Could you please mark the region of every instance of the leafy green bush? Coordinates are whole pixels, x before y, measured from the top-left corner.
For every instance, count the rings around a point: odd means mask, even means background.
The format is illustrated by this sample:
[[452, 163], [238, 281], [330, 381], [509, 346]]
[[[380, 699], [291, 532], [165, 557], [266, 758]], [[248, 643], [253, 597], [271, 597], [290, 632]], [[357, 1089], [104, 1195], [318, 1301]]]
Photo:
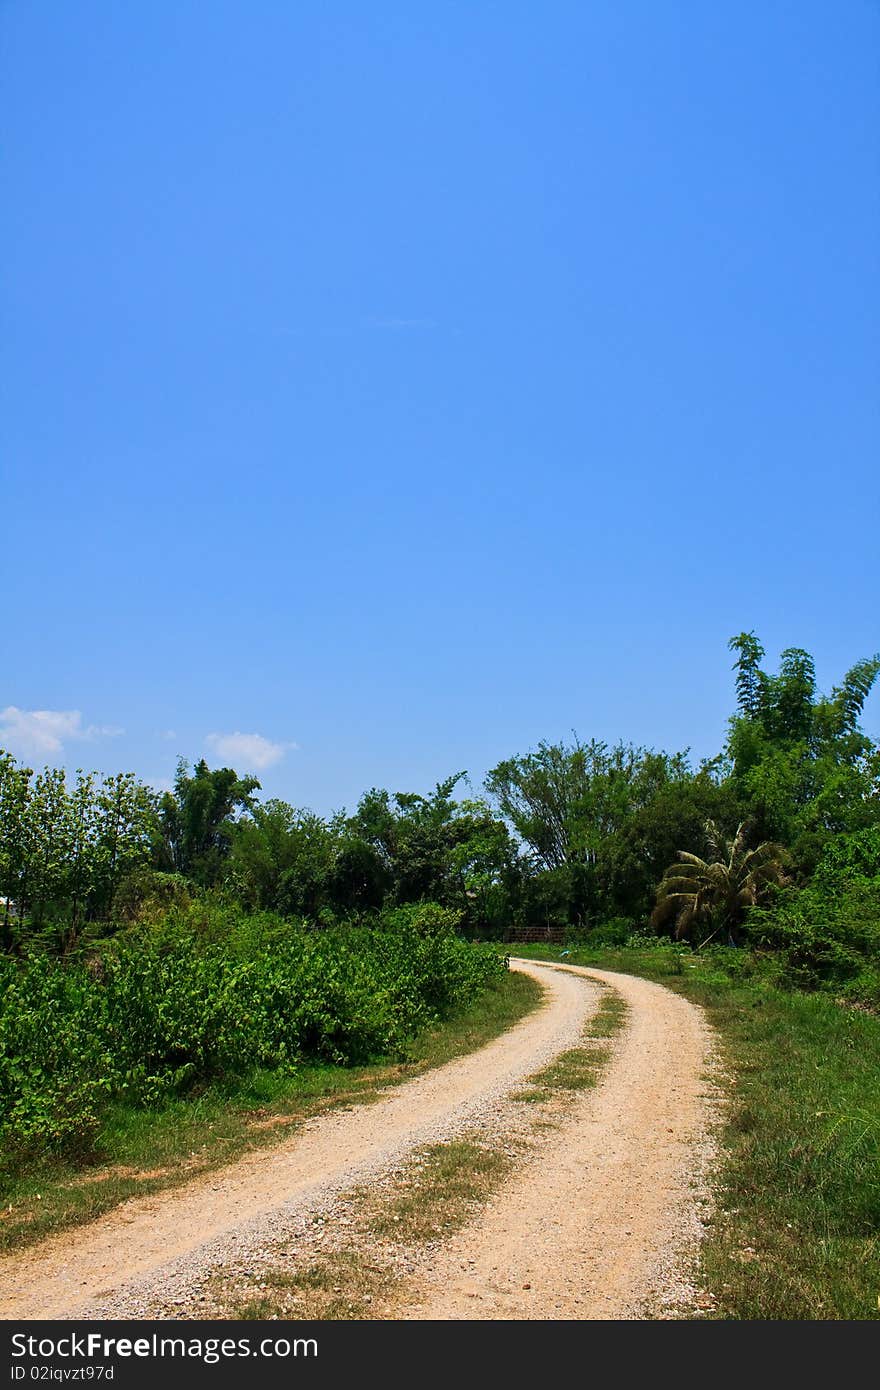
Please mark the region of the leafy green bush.
[[625, 946], [633, 933], [635, 925], [633, 919], [626, 917], [615, 917], [600, 923], [594, 927], [585, 930], [569, 931], [566, 935], [566, 942], [597, 948]]
[[63, 962], [38, 953], [21, 960], [0, 959], [0, 1144], [8, 1150], [68, 1149], [85, 1146], [97, 1128], [100, 1109], [110, 1098], [149, 1104], [210, 1078], [260, 1068], [289, 1069], [308, 1059], [358, 1065], [385, 1055], [403, 1055], [408, 1041], [423, 1027], [469, 1004], [505, 967], [494, 950], [460, 940], [454, 933], [454, 915], [427, 903], [374, 927], [317, 931], [294, 927], [266, 914], [247, 919], [214, 905], [172, 915], [154, 929], [120, 935], [85, 960]]
[[880, 825], [875, 825], [854, 833], [837, 835], [826, 846], [813, 875], [811, 886], [820, 891], [833, 892], [845, 885], [863, 881], [880, 883]]
[[96, 1127], [99, 1109], [111, 1091], [113, 1066], [106, 1044], [105, 1010], [100, 991], [82, 965], [67, 969], [49, 957], [37, 955], [24, 964], [0, 957], [0, 1138], [18, 1148], [46, 1146], [75, 1149], [86, 1143]]
[[750, 910], [747, 920], [748, 942], [758, 950], [773, 953], [772, 969], [779, 983], [802, 989], [830, 988], [842, 996], [874, 1006], [880, 1005], [880, 879], [855, 879], [830, 892], [812, 886], [799, 892], [783, 893], [772, 907]]

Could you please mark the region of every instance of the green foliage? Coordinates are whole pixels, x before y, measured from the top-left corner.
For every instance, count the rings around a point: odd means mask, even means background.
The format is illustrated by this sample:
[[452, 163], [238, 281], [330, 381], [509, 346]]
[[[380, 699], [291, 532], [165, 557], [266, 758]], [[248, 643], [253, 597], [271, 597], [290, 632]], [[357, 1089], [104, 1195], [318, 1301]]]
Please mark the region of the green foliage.
[[197, 891], [191, 880], [179, 874], [165, 872], [146, 866], [132, 870], [122, 879], [114, 897], [114, 915], [120, 923], [143, 922], [147, 923], [162, 920], [173, 908], [184, 912], [193, 904]]
[[830, 989], [837, 995], [880, 1008], [880, 879], [853, 883], [831, 896], [811, 887], [785, 896], [771, 907], [751, 911], [747, 920], [747, 940], [755, 949], [773, 953], [773, 974], [779, 983], [802, 989]]
[[397, 904], [430, 899], [459, 910], [465, 930], [480, 927], [493, 909], [493, 892], [502, 881], [516, 876], [519, 868], [516, 848], [507, 830], [485, 801], [476, 798], [455, 802], [453, 793], [464, 774], [457, 774], [438, 784], [430, 797], [407, 793], [389, 794], [386, 790], [371, 789], [362, 799], [354, 816], [344, 823], [347, 834], [372, 851], [385, 879], [388, 900]]
[[844, 886], [863, 880], [878, 882], [880, 878], [880, 824], [875, 824], [861, 831], [846, 835], [838, 835], [827, 844], [812, 879], [812, 888], [829, 894], [839, 890]]
[[427, 937], [452, 936], [460, 929], [462, 914], [459, 910], [444, 907], [436, 903], [422, 901], [388, 908], [383, 911], [379, 920], [383, 927], [394, 932], [408, 932]]
[[455, 801], [452, 794], [460, 776], [441, 782], [430, 797], [374, 789], [365, 794], [352, 817], [341, 813], [328, 820], [278, 801], [255, 805], [230, 828], [230, 852], [222, 883], [245, 905], [324, 922], [363, 919], [389, 905], [434, 900], [459, 911], [464, 929], [472, 931], [498, 911], [498, 888], [504, 878], [515, 873], [516, 851], [504, 824], [494, 817], [487, 803], [477, 800]]
[[830, 989], [837, 995], [880, 1009], [880, 825], [851, 835], [837, 837], [827, 845], [809, 886], [777, 895], [777, 900], [762, 910], [752, 910], [747, 917], [747, 940], [755, 949], [772, 953], [773, 973], [779, 982], [802, 989]]
[[694, 772], [685, 753], [671, 755], [622, 744], [611, 748], [596, 740], [584, 745], [577, 740], [571, 745], [542, 743], [536, 752], [497, 764], [486, 781], [502, 812], [531, 851], [538, 873], [514, 888], [513, 916], [519, 926], [575, 926], [580, 929], [615, 915], [637, 917], [649, 911], [658, 878], [682, 844], [703, 846], [707, 819], [734, 820], [740, 807], [732, 787], [719, 779], [716, 766], [705, 765]]
[[332, 828], [318, 816], [308, 811], [300, 811], [276, 798], [262, 805], [254, 804], [249, 813], [229, 827], [230, 849], [223, 882], [248, 910], [274, 911], [290, 917], [317, 917], [322, 907], [330, 902], [336, 850], [336, 841]]
[[633, 937], [635, 930], [635, 923], [628, 917], [617, 917], [602, 922], [586, 930], [569, 933], [566, 938], [567, 942], [589, 948], [624, 947]]
[[256, 1067], [286, 1071], [305, 1058], [349, 1065], [403, 1052], [415, 1032], [469, 1004], [504, 968], [496, 953], [457, 938], [454, 914], [429, 903], [395, 915], [379, 927], [317, 932], [297, 929], [269, 915], [243, 917], [230, 908], [198, 904], [151, 929], [122, 934], [81, 961], [59, 961], [40, 953], [0, 963], [0, 1142], [6, 1149], [74, 1148], [86, 1145], [95, 1132], [102, 1107], [114, 1098], [147, 1105], [216, 1077], [242, 1073]]
[[768, 841], [750, 849], [748, 842], [748, 825], [742, 821], [731, 839], [724, 837], [712, 822], [707, 822], [706, 833], [712, 857], [706, 860], [686, 851], [679, 851], [676, 863], [668, 867], [658, 889], [652, 924], [660, 928], [672, 925], [677, 939], [689, 937], [696, 931], [707, 932], [707, 942], [723, 931], [732, 943], [745, 911], [765, 897], [771, 888], [788, 882], [784, 869], [786, 855], [781, 846]]
[[254, 792], [260, 789], [259, 781], [251, 776], [241, 777], [231, 768], [209, 769], [203, 758], [195, 766], [191, 775], [185, 760], [179, 761], [173, 791], [163, 794], [159, 806], [159, 829], [161, 838], [157, 846], [159, 867], [186, 875], [201, 885], [214, 885], [219, 879], [224, 861], [229, 853], [237, 813], [254, 809]]
[[156, 808], [153, 793], [130, 773], [98, 779], [96, 774], [77, 773], [72, 785], [62, 769], [45, 769], [37, 774], [0, 751], [0, 895], [3, 899], [3, 943], [7, 949], [35, 934], [56, 949], [66, 951], [76, 944], [85, 922], [112, 915], [120, 882], [150, 860], [156, 829]]
[[760, 837], [781, 840], [791, 849], [805, 876], [811, 872], [829, 837], [874, 824], [880, 819], [880, 751], [859, 727], [861, 712], [880, 670], [880, 655], [858, 661], [828, 697], [817, 695], [812, 657], [801, 649], [789, 648], [781, 654], [779, 672], [774, 676], [760, 669], [763, 650], [752, 632], [732, 639], [729, 645], [739, 654], [735, 665], [738, 712], [731, 721], [728, 748], [734, 786], [755, 821]]
[[103, 1001], [86, 969], [66, 966], [37, 954], [26, 964], [0, 957], [0, 1143], [17, 1148], [65, 1147], [74, 1149], [86, 1143], [96, 1128], [100, 1109], [110, 1093], [113, 1064], [111, 1045], [104, 1024]]
[[[826, 988], [875, 1006], [880, 1002], [880, 908], [880, 748], [858, 727], [862, 709], [880, 670], [880, 655], [856, 663], [828, 698], [817, 694], [813, 659], [800, 648], [784, 650], [776, 676], [761, 669], [764, 652], [754, 633], [742, 633], [728, 644], [738, 654], [735, 665], [738, 712], [731, 721], [728, 749], [730, 787], [749, 812], [756, 839], [770, 836], [755, 850], [724, 856], [707, 863], [696, 842], [678, 845], [678, 861], [661, 879], [653, 921], [661, 929], [674, 921], [687, 934], [702, 919], [709, 925], [736, 929], [744, 917], [746, 943], [773, 960], [770, 973], [778, 982], [801, 988]], [[772, 895], [773, 884], [783, 884], [782, 865], [793, 862], [797, 873], [790, 891]]]

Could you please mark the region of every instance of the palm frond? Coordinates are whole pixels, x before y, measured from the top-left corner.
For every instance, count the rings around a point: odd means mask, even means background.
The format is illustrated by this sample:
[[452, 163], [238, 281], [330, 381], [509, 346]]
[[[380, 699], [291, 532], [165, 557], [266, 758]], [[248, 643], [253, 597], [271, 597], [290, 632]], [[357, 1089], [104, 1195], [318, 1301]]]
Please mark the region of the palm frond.
[[697, 856], [686, 851], [677, 851], [677, 857], [682, 863], [692, 865], [701, 869], [706, 869], [707, 865], [706, 861]]
[[732, 841], [730, 843], [730, 858], [731, 864], [743, 855], [750, 827], [748, 820], [744, 820], [739, 823]]
[[787, 883], [784, 867], [787, 860], [785, 848], [769, 840], [751, 849], [747, 848], [750, 825], [747, 820], [740, 821], [731, 840], [725, 837], [714, 822], [710, 820], [705, 823], [705, 834], [713, 857], [703, 859], [689, 851], [677, 851], [677, 862], [667, 868], [658, 886], [656, 905], [652, 919], [655, 926], [665, 927], [675, 920], [674, 932], [678, 938], [687, 935], [696, 921], [710, 917], [718, 919], [713, 935], [725, 925], [731, 930], [746, 909], [756, 904], [769, 885]]

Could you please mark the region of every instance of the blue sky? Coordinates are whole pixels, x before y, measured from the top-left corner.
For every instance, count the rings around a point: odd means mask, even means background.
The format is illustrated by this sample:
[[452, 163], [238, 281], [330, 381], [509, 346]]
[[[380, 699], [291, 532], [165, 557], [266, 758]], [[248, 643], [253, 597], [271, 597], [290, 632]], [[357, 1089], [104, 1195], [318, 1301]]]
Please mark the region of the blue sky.
[[[728, 636], [755, 627], [774, 661], [788, 644], [812, 650], [824, 689], [879, 644], [878, 257], [880, 253], [880, 7], [855, 0], [742, 3], [370, 3], [156, 0], [148, 6], [6, 0], [0, 7], [3, 107], [2, 350], [3, 647], [0, 740], [31, 759], [170, 778], [178, 754], [258, 767], [266, 792], [323, 811], [353, 803], [368, 785], [419, 790], [464, 767], [476, 783], [497, 759], [569, 733], [714, 754], [733, 704]], [[865, 724], [880, 734], [880, 696], [873, 694]]]

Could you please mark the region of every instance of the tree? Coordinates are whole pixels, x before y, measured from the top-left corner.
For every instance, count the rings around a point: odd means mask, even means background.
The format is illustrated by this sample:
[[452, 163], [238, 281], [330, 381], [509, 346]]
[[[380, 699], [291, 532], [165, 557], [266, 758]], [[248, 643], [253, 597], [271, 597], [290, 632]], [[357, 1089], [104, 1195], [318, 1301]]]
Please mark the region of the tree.
[[113, 916], [117, 891], [122, 881], [148, 864], [158, 835], [158, 811], [156, 794], [130, 772], [104, 777], [95, 798], [95, 860], [93, 913], [106, 919]]
[[428, 900], [459, 910], [464, 928], [477, 930], [496, 913], [498, 891], [517, 858], [517, 849], [506, 827], [484, 799], [455, 800], [454, 790], [465, 774], [458, 773], [438, 783], [430, 796], [400, 792], [393, 795], [375, 788], [364, 795], [354, 815], [343, 823], [348, 836], [371, 851], [370, 882], [384, 881], [387, 898], [398, 904]]
[[646, 755], [631, 792], [630, 807], [614, 832], [603, 841], [596, 865], [597, 887], [604, 917], [626, 917], [633, 921], [644, 921], [651, 912], [657, 882], [681, 845], [686, 843], [702, 855], [710, 851], [705, 829], [708, 822], [732, 825], [744, 818], [744, 807], [733, 783], [723, 775], [723, 769], [704, 764], [695, 772], [677, 758], [659, 754]]
[[76, 783], [67, 800], [66, 815], [68, 830], [68, 851], [66, 895], [69, 918], [61, 934], [61, 950], [67, 950], [75, 943], [80, 931], [83, 917], [96, 890], [99, 873], [98, 838], [98, 810], [95, 794], [95, 775], [78, 770]]
[[253, 776], [241, 777], [231, 768], [210, 769], [203, 758], [195, 766], [190, 776], [186, 760], [179, 761], [173, 791], [163, 794], [159, 806], [159, 826], [161, 838], [157, 855], [159, 867], [183, 874], [206, 886], [216, 883], [220, 876], [222, 864], [230, 852], [237, 813], [254, 809], [254, 792], [260, 789], [260, 782]]
[[760, 837], [781, 840], [791, 847], [803, 875], [812, 871], [830, 835], [853, 832], [880, 819], [880, 750], [859, 726], [863, 706], [880, 672], [880, 654], [857, 662], [827, 697], [817, 693], [813, 659], [801, 648], [788, 648], [781, 654], [778, 674], [762, 671], [763, 648], [751, 631], [730, 639], [729, 647], [738, 653], [735, 664], [738, 711], [731, 720], [727, 747], [736, 794], [746, 805]]
[[[583, 746], [576, 738], [573, 746], [542, 741], [535, 752], [503, 760], [486, 777], [486, 788], [496, 799], [500, 809], [544, 869], [553, 870], [572, 862], [588, 860], [593, 836], [586, 832], [593, 829], [600, 834], [608, 816], [603, 811], [600, 783], [609, 783], [607, 747], [595, 741]], [[621, 771], [627, 755], [622, 748], [616, 751], [616, 760]]]
[[328, 904], [341, 916], [374, 911], [383, 906], [391, 888], [391, 882], [386, 865], [376, 847], [365, 840], [337, 826], [338, 836], [335, 843], [332, 866], [327, 881]]
[[730, 944], [735, 944], [737, 929], [747, 908], [757, 904], [771, 885], [781, 886], [787, 882], [784, 847], [772, 842], [764, 842], [751, 850], [747, 846], [749, 824], [742, 821], [732, 839], [725, 838], [712, 821], [706, 824], [706, 834], [713, 858], [707, 860], [686, 851], [678, 851], [678, 862], [668, 867], [659, 886], [652, 923], [657, 929], [673, 925], [677, 939], [689, 937], [695, 929], [703, 924], [711, 925], [712, 929], [701, 945], [726, 930]]
[[70, 783], [63, 769], [45, 769], [37, 775], [0, 752], [0, 893], [5, 899], [1, 943], [7, 951], [14, 945], [10, 907], [14, 902], [18, 936], [26, 929], [38, 931], [46, 942], [65, 952], [75, 945], [86, 923], [111, 917], [115, 892], [122, 876], [149, 862], [155, 837], [155, 795], [131, 773], [108, 777], [98, 784], [98, 774], [79, 771]]
[[65, 770], [46, 767], [35, 776], [26, 810], [26, 844], [28, 892], [27, 901], [35, 926], [42, 929], [56, 904], [64, 900], [73, 848], [74, 829], [71, 820]]
[[774, 676], [762, 670], [759, 663], [764, 658], [764, 649], [752, 631], [729, 639], [728, 648], [738, 653], [735, 663], [738, 714], [735, 718], [751, 721], [768, 738], [776, 744], [810, 741], [817, 745], [858, 732], [858, 723], [866, 700], [880, 672], [880, 654], [860, 660], [846, 673], [840, 686], [834, 687], [830, 697], [817, 696], [814, 661], [810, 654], [801, 648], [787, 648], [781, 653], [779, 672]]
[[5, 951], [12, 946], [11, 916], [14, 907], [17, 916], [23, 916], [28, 891], [29, 845], [30, 820], [27, 813], [33, 774], [32, 769], [19, 765], [13, 757], [0, 749], [0, 895], [4, 899], [0, 944]]
[[707, 818], [736, 818], [737, 796], [712, 765], [693, 771], [686, 752], [670, 754], [621, 743], [611, 748], [595, 739], [585, 744], [576, 739], [573, 745], [541, 743], [535, 752], [499, 763], [489, 774], [486, 785], [530, 851], [539, 875], [553, 873], [553, 882], [541, 888], [534, 884], [520, 894], [522, 925], [572, 924], [581, 926], [620, 915], [636, 919], [649, 912], [657, 879], [681, 842], [700, 843]]
[[740, 715], [750, 719], [758, 719], [766, 702], [767, 690], [767, 677], [760, 668], [760, 661], [764, 658], [765, 651], [753, 631], [730, 638], [727, 648], [737, 651], [739, 655], [734, 667], [736, 674], [736, 692]]

